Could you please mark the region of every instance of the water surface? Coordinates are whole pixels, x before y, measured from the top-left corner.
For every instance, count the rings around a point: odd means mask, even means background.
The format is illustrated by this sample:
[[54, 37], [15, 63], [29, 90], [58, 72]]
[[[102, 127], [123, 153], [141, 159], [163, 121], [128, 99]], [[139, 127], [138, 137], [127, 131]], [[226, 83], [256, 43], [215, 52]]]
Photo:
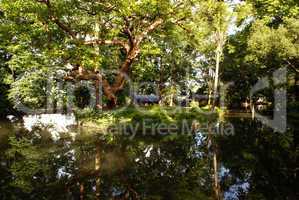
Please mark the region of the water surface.
[[[211, 146], [207, 141], [207, 135], [201, 132], [188, 135], [179, 134], [158, 136], [146, 135], [138, 135], [133, 139], [123, 134], [110, 135], [88, 127], [77, 127], [73, 115], [43, 115], [41, 116], [26, 116], [23, 122], [14, 122], [4, 121], [0, 123], [0, 199], [163, 199], [212, 199], [213, 193], [213, 172]], [[287, 133], [276, 133], [270, 128], [248, 118], [233, 118], [225, 119], [234, 125], [234, 135], [219, 135], [213, 139], [217, 144], [217, 153], [219, 161], [219, 176], [223, 198], [228, 199], [296, 199], [296, 194], [295, 184], [296, 176], [295, 126], [290, 124]]]

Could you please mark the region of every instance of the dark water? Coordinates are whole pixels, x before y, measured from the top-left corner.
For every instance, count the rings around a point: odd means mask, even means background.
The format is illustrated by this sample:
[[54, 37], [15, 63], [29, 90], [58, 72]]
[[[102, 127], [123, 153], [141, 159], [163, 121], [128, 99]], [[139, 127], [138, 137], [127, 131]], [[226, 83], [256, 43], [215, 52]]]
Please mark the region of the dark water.
[[[70, 128], [67, 133], [57, 133], [45, 125], [33, 127], [31, 131], [26, 130], [23, 123], [0, 122], [0, 199], [126, 199], [213, 199], [213, 170], [211, 149], [206, 135], [199, 132], [187, 135], [139, 136], [132, 139], [128, 135], [118, 134], [114, 135], [106, 134], [92, 128]], [[295, 133], [296, 125], [290, 124], [286, 133], [276, 133], [270, 128], [248, 118], [226, 118], [234, 127], [234, 135], [220, 135], [213, 137], [219, 161], [219, 176], [222, 194], [224, 199], [296, 199], [296, 160], [297, 156], [295, 140]]]

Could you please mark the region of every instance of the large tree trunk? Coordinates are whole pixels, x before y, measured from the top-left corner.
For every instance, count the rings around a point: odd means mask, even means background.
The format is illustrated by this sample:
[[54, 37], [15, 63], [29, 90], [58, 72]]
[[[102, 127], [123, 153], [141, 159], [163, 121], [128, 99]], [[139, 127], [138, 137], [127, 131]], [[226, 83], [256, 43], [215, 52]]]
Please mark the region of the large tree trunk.
[[[103, 84], [104, 94], [109, 98], [108, 108], [112, 108], [116, 106], [117, 102], [116, 94], [123, 89], [126, 81], [129, 77], [128, 75], [130, 68], [130, 67], [137, 56], [139, 55], [140, 51], [139, 47], [135, 44], [133, 46], [128, 53], [125, 59], [125, 60], [121, 66], [119, 71], [112, 86], [108, 85], [110, 83], [106, 84]], [[110, 97], [109, 97], [106, 95], [110, 95]]]
[[121, 66], [119, 71], [115, 79], [115, 81], [113, 85], [112, 86], [112, 91], [115, 93], [123, 89], [125, 81], [127, 77], [130, 67], [137, 56], [139, 55], [140, 51], [138, 46], [136, 45], [134, 45], [130, 50], [127, 55], [125, 59], [125, 60]]
[[98, 80], [95, 80], [95, 98], [96, 102], [95, 103], [95, 107], [98, 109], [102, 109], [102, 107], [100, 99], [100, 80], [96, 79]]
[[89, 80], [93, 80], [95, 84], [95, 88], [96, 106], [97, 108], [101, 108], [100, 102], [100, 98], [99, 94], [100, 90], [100, 85], [102, 85], [102, 88], [105, 96], [106, 96], [110, 103], [110, 107], [114, 107], [116, 104], [117, 100], [112, 88], [107, 80], [103, 78], [99, 72], [91, 70], [87, 70], [85, 69], [81, 66], [77, 66], [71, 71], [69, 73], [65, 78], [65, 80], [72, 81]]
[[133, 46], [133, 47], [129, 52], [126, 57], [126, 58], [121, 67], [115, 79], [115, 83], [111, 86], [107, 80], [97, 71], [89, 70], [84, 69], [82, 66], [78, 66], [73, 69], [65, 78], [66, 80], [70, 80], [74, 81], [79, 80], [93, 80], [95, 81], [95, 85], [96, 93], [95, 91], [96, 101], [96, 106], [97, 108], [101, 108], [99, 96], [100, 83], [102, 85], [103, 91], [108, 100], [109, 101], [107, 106], [108, 108], [112, 108], [116, 106], [117, 102], [116, 94], [123, 89], [130, 67], [135, 58], [137, 57], [140, 51], [138, 47], [137, 46]]

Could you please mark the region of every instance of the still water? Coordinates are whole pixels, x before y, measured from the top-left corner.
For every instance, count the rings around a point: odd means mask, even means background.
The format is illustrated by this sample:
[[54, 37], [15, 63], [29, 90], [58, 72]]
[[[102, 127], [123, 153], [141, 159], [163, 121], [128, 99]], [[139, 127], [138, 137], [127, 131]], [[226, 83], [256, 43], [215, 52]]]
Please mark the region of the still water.
[[[173, 135], [153, 136], [143, 135], [132, 138], [122, 134], [110, 135], [89, 127], [78, 126], [73, 115], [52, 115], [25, 116], [21, 122], [12, 120], [0, 122], [0, 199], [105, 199], [197, 199], [213, 199], [213, 170], [211, 149], [206, 134], [199, 132], [189, 135]], [[278, 133], [256, 121], [246, 118], [234, 118], [225, 119], [234, 126], [234, 135], [220, 135], [213, 138], [214, 143], [216, 143], [219, 166], [218, 173], [222, 196], [225, 199], [296, 199], [296, 164], [295, 125], [289, 124], [287, 133]]]

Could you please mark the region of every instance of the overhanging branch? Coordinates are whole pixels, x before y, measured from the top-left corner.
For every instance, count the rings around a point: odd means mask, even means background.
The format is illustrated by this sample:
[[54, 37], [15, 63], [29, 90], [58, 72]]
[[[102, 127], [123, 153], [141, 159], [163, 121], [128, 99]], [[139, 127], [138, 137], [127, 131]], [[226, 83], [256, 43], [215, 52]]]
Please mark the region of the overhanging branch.
[[154, 22], [153, 22], [142, 32], [136, 37], [136, 42], [138, 46], [144, 38], [148, 35], [148, 33], [152, 31], [156, 28], [163, 23], [163, 19], [161, 18], [156, 19]]
[[105, 40], [99, 39], [95, 39], [93, 40], [89, 40], [84, 42], [84, 44], [89, 45], [118, 45], [123, 47], [126, 51], [127, 53], [129, 50], [129, 45], [124, 41], [119, 39]]
[[77, 36], [76, 32], [75, 32], [67, 25], [62, 22], [55, 16], [54, 16], [51, 3], [50, 4], [50, 0], [36, 0], [37, 2], [45, 4], [47, 6], [49, 13], [50, 20], [53, 22], [61, 29], [66, 33], [72, 37], [72, 38], [76, 39], [76, 34]]

